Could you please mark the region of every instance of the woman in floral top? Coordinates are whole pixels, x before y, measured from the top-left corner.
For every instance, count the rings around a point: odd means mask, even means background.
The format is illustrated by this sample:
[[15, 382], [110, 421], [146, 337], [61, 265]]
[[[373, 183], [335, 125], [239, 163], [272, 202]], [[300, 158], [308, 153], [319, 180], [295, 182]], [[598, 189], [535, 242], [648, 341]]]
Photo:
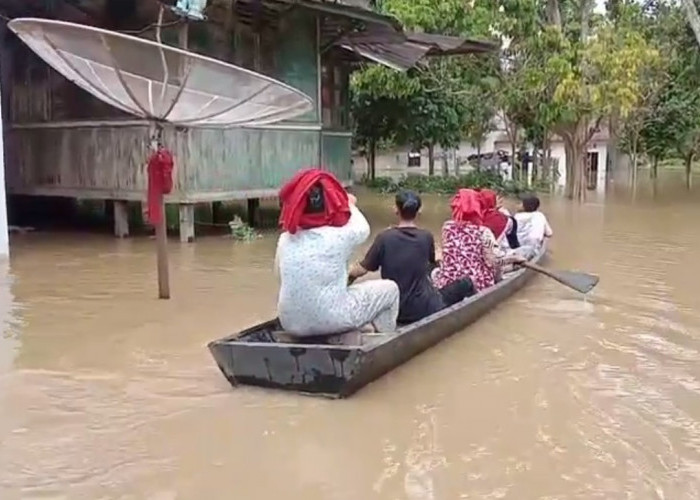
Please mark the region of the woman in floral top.
[[460, 189], [451, 202], [452, 219], [445, 222], [442, 229], [442, 263], [434, 275], [435, 286], [441, 288], [461, 279], [470, 278], [476, 290], [480, 291], [494, 285], [504, 264], [524, 260], [519, 255], [506, 256], [498, 244], [492, 232], [483, 225], [483, 216], [479, 193], [471, 189]]

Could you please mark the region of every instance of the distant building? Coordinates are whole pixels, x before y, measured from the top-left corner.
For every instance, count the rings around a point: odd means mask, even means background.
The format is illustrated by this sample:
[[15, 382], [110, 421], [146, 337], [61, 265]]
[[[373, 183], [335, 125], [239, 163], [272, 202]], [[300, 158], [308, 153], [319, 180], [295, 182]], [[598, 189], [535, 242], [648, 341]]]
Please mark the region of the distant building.
[[[476, 155], [478, 150], [482, 155], [492, 154], [493, 160], [484, 162], [484, 164], [497, 163], [498, 154], [511, 156], [511, 144], [502, 121], [496, 119], [496, 130], [490, 133], [479, 149], [465, 141], [461, 143], [457, 149], [446, 151], [446, 160], [443, 160], [443, 151], [439, 148], [435, 148], [435, 175], [442, 175], [444, 161], [447, 161], [449, 173], [455, 174], [457, 163], [462, 164], [456, 169], [463, 173], [471, 168], [467, 162], [467, 156]], [[428, 174], [428, 162], [427, 149], [421, 150], [419, 156], [417, 150], [410, 147], [404, 147], [391, 151], [387, 151], [377, 155], [376, 162], [376, 175], [396, 177], [409, 174]], [[587, 186], [589, 190], [601, 192], [605, 190], [609, 136], [607, 128], [601, 126], [589, 143], [587, 154]], [[566, 183], [566, 156], [563, 139], [555, 135], [551, 141], [551, 157], [557, 180], [556, 187], [562, 189]], [[366, 173], [366, 160], [355, 160], [354, 167], [356, 180], [360, 178]], [[532, 154], [531, 146], [528, 152]], [[519, 154], [518, 148], [515, 155]]]

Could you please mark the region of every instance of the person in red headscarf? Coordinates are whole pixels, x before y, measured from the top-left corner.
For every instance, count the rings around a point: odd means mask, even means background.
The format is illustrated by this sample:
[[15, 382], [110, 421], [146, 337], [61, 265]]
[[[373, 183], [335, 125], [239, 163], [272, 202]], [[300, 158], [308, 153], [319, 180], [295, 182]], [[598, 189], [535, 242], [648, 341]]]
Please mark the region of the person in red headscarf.
[[495, 191], [488, 189], [483, 189], [479, 191], [483, 217], [483, 225], [490, 229], [499, 245], [505, 253], [520, 246], [517, 237], [517, 222], [501, 205], [499, 197]]
[[282, 328], [288, 333], [298, 336], [331, 335], [355, 331], [371, 323], [376, 332], [386, 333], [395, 331], [399, 307], [399, 288], [392, 280], [372, 280], [348, 286], [348, 271], [349, 261], [355, 249], [369, 237], [370, 229], [368, 222], [355, 205], [355, 198], [347, 193], [339, 182], [331, 173], [317, 169], [306, 169], [296, 174], [280, 191], [281, 212], [280, 225], [283, 231], [279, 238], [275, 260], [275, 267], [281, 281], [278, 302], [278, 314]]
[[460, 189], [451, 202], [452, 218], [444, 223], [442, 230], [442, 259], [440, 267], [434, 274], [434, 281], [437, 287], [442, 288], [462, 279], [469, 278], [477, 291], [481, 291], [495, 284], [501, 268], [505, 263], [524, 260], [516, 255], [506, 257], [499, 247], [491, 230], [484, 225], [484, 213], [479, 192], [471, 189]]
[[491, 230], [496, 240], [500, 242], [505, 235], [509, 220], [507, 216], [498, 210], [498, 197], [495, 191], [488, 189], [483, 189], [479, 191], [480, 202], [482, 210], [483, 220], [483, 225]]

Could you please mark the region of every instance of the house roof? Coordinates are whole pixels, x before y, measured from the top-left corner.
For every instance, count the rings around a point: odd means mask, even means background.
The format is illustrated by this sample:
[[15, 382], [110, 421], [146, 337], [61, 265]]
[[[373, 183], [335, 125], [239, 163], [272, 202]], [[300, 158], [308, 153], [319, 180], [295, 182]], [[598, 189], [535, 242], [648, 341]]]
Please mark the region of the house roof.
[[431, 48], [427, 55], [451, 55], [492, 52], [500, 48], [497, 44], [489, 41], [467, 38], [449, 36], [436, 34], [420, 33], [410, 33], [406, 35], [409, 42], [430, 46]]
[[344, 36], [336, 44], [346, 50], [351, 51], [365, 58], [401, 71], [411, 68], [427, 57], [434, 57], [463, 54], [484, 53], [497, 50], [498, 46], [493, 43], [480, 40], [423, 33], [407, 33], [370, 27], [366, 31], [353, 33]]
[[[321, 46], [323, 50], [333, 46], [338, 47], [349, 55], [356, 56], [403, 71], [413, 67], [426, 58], [459, 54], [482, 53], [497, 50], [497, 46], [490, 42], [466, 38], [422, 33], [405, 33], [397, 19], [370, 9], [368, 0], [237, 0], [234, 5], [239, 22], [254, 24], [261, 16], [269, 23], [283, 18], [289, 9], [301, 8], [317, 12], [322, 20]], [[57, 0], [49, 10], [45, 0], [0, 0], [0, 9], [11, 17], [29, 16], [51, 17], [83, 24], [103, 24], [106, 0]], [[157, 15], [158, 0], [138, 0], [136, 4], [142, 18], [147, 19]], [[210, 0], [206, 11], [215, 16], [229, 4], [231, 0]], [[175, 0], [162, 0], [166, 3], [174, 3]]]

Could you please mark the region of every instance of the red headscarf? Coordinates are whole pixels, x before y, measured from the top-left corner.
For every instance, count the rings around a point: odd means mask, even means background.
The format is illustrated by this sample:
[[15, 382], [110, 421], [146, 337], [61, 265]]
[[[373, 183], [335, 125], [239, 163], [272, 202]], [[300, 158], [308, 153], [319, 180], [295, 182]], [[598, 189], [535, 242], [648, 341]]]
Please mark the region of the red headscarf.
[[[319, 169], [308, 168], [300, 171], [281, 188], [279, 195], [282, 207], [279, 222], [283, 230], [293, 234], [299, 229], [306, 229], [324, 226], [333, 226], [337, 227], [344, 226], [350, 218], [350, 210], [347, 192], [333, 174]], [[307, 198], [311, 188], [318, 184], [323, 190], [325, 211], [322, 213], [304, 214], [307, 203]]]
[[453, 221], [462, 222], [468, 222], [479, 225], [483, 224], [483, 216], [479, 194], [475, 190], [469, 189], [460, 189], [451, 202], [452, 214]]
[[487, 189], [482, 189], [480, 192], [480, 199], [483, 212], [483, 225], [489, 228], [497, 239], [501, 237], [507, 226], [508, 221], [508, 217], [502, 213], [497, 208], [497, 194], [493, 190]]

